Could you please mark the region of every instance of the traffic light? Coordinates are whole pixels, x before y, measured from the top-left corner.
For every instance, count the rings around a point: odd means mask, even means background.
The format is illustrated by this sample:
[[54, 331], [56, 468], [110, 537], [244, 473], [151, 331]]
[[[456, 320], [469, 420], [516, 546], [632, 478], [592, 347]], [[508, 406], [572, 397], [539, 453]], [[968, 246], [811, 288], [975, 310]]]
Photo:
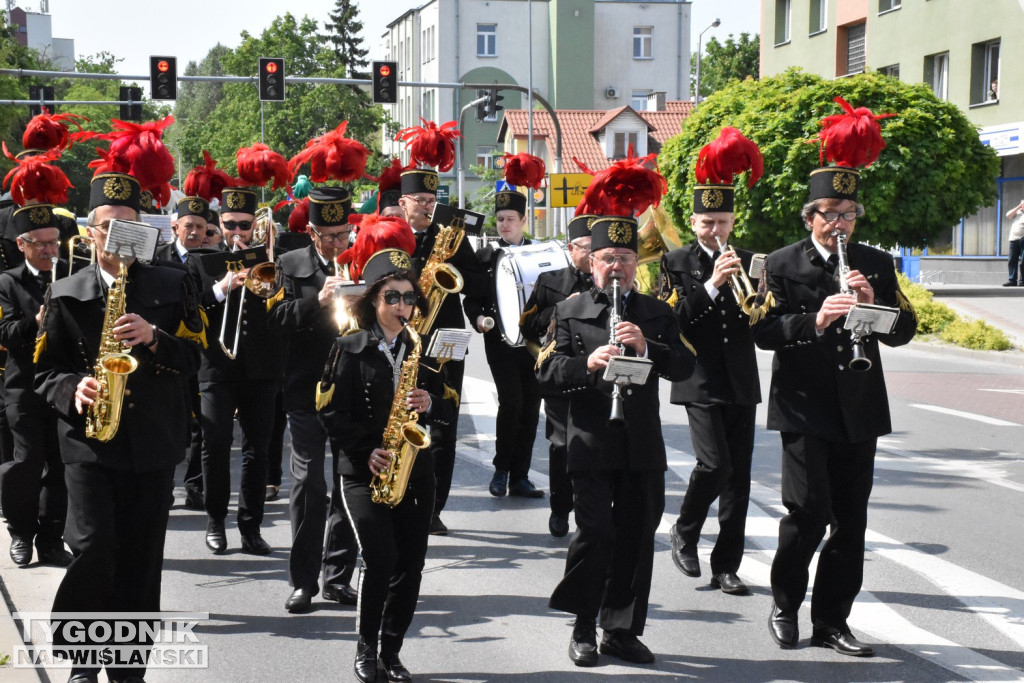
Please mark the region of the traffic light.
[[285, 101], [285, 63], [283, 58], [274, 58], [260, 57], [259, 62], [259, 101], [268, 101], [281, 102]]
[[177, 92], [177, 80], [176, 57], [170, 57], [150, 56], [150, 84], [151, 100], [176, 100]]
[[137, 87], [120, 86], [119, 100], [124, 104], [120, 104], [120, 112], [119, 119], [126, 121], [134, 121], [141, 122], [143, 118], [142, 109], [142, 89]]
[[372, 99], [374, 103], [387, 104], [397, 104], [397, 61], [373, 61], [372, 66]]
[[[488, 117], [487, 110], [487, 105], [489, 100], [478, 102], [476, 109], [476, 119], [478, 122], [483, 120]], [[489, 98], [490, 91], [486, 89], [479, 89], [477, 92], [477, 99], [484, 98]]]
[[488, 100], [486, 104], [486, 109], [488, 118], [492, 118], [496, 116], [497, 111], [503, 110], [503, 106], [497, 103], [504, 99], [502, 95], [499, 95], [497, 89], [490, 89]]
[[[43, 100], [52, 102], [55, 98], [53, 86], [37, 86], [33, 85], [29, 87], [29, 99], [37, 101]], [[34, 117], [42, 113], [40, 104], [30, 105], [30, 116]], [[44, 105], [52, 114], [55, 110], [55, 106], [52, 104]]]

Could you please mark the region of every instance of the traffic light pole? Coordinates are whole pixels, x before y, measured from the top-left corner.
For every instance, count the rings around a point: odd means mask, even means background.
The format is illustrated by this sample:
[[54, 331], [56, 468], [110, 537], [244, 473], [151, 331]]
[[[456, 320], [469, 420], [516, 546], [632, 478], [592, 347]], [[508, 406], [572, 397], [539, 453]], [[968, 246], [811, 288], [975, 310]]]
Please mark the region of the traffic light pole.
[[[465, 209], [465, 197], [463, 189], [464, 181], [464, 167], [463, 163], [464, 145], [464, 136], [459, 136], [456, 147], [457, 189], [459, 200], [458, 205], [460, 209]], [[461, 130], [462, 118], [466, 112], [480, 104], [487, 102], [489, 96], [482, 96], [464, 105], [460, 112], [458, 120], [458, 125]]]

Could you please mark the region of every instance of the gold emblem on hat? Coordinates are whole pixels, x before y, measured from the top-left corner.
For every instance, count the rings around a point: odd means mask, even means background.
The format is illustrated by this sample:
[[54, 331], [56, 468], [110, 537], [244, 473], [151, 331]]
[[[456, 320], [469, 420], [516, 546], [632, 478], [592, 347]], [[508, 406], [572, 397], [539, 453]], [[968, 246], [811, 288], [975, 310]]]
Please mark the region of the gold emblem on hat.
[[853, 173], [839, 171], [833, 174], [832, 185], [836, 191], [846, 195], [852, 194], [856, 189], [856, 177]]
[[131, 185], [125, 178], [119, 177], [112, 177], [105, 180], [103, 187], [103, 194], [108, 199], [118, 201], [123, 201], [128, 199], [131, 195]]
[[241, 192], [231, 192], [226, 195], [226, 203], [228, 208], [234, 210], [245, 208], [245, 198]]
[[586, 224], [588, 232], [592, 232], [593, 226], [598, 219], [597, 215], [587, 219]]
[[321, 216], [323, 220], [333, 223], [337, 223], [343, 220], [345, 216], [345, 210], [343, 205], [339, 203], [330, 203], [322, 205], [321, 212]]
[[152, 208], [154, 204], [154, 198], [152, 194], [148, 189], [140, 194], [140, 205], [144, 208]]
[[431, 192], [436, 192], [439, 182], [438, 176], [432, 173], [425, 173], [423, 180], [424, 187]]
[[48, 209], [41, 207], [36, 207], [29, 210], [29, 218], [30, 222], [36, 225], [45, 225], [49, 222], [50, 212]]
[[505, 208], [509, 206], [511, 202], [511, 196], [505, 192], [501, 192], [496, 195], [496, 206], [499, 210]]
[[701, 201], [704, 207], [710, 209], [716, 209], [722, 206], [724, 201], [724, 195], [721, 190], [713, 189], [707, 189], [702, 192], [701, 197]]
[[199, 215], [204, 215], [204, 208], [202, 203], [198, 200], [190, 200], [189, 205], [189, 210], [193, 213]]
[[628, 223], [616, 221], [610, 224], [607, 231], [610, 242], [620, 244], [629, 244], [632, 237], [632, 228]]
[[398, 268], [406, 270], [411, 270], [412, 267], [411, 258], [406, 252], [399, 250], [392, 250], [389, 256], [391, 263]]

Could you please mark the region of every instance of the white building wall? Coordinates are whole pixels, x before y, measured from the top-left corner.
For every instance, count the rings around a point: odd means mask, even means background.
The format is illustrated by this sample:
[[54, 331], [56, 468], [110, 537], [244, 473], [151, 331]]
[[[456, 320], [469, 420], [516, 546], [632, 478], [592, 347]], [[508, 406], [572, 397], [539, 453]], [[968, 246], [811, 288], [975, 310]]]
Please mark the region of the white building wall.
[[63, 71], [74, 71], [75, 67], [75, 48], [73, 39], [57, 38], [53, 38], [53, 52], [56, 68]]

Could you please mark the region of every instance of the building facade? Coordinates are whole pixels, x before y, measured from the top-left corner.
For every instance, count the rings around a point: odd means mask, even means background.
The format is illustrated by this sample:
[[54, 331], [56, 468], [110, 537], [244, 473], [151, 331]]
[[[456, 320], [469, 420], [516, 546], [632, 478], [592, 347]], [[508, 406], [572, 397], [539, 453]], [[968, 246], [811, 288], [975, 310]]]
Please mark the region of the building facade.
[[27, 11], [17, 7], [11, 7], [8, 2], [8, 21], [14, 28], [15, 38], [20, 45], [36, 50], [41, 56], [54, 70], [71, 71], [75, 70], [75, 52], [73, 39], [55, 38], [52, 34], [52, 21], [48, 11], [48, 3], [44, 0], [40, 12]]
[[953, 0], [761, 0], [761, 76], [774, 75], [794, 65], [825, 78], [838, 78], [867, 71], [879, 71], [910, 83], [927, 83], [939, 97], [957, 105], [978, 128], [981, 141], [997, 150], [1002, 162], [997, 203], [963, 219], [925, 250], [904, 250], [904, 271], [924, 281], [989, 284], [1005, 279], [1009, 221], [1003, 214], [1024, 197], [1024, 44], [1015, 38], [1024, 31], [1024, 5], [1018, 0], [986, 0], [982, 3]]
[[[393, 20], [383, 37], [385, 58], [398, 61], [399, 82], [458, 84], [510, 84], [533, 89], [555, 109], [583, 110], [610, 109], [628, 105], [645, 110], [648, 93], [665, 92], [674, 100], [689, 99], [690, 45], [690, 0], [431, 0]], [[478, 97], [476, 88], [399, 86], [397, 105], [384, 105], [400, 128], [419, 124], [419, 118], [441, 122], [457, 119], [463, 107]], [[472, 193], [479, 184], [469, 167], [490, 164], [494, 155], [502, 151], [496, 137], [504, 111], [478, 122], [473, 107], [461, 119], [463, 157], [466, 178], [463, 194]], [[509, 110], [527, 108], [527, 94], [503, 89], [500, 105]], [[457, 190], [455, 169], [441, 182], [450, 186], [453, 198]], [[407, 159], [400, 146], [392, 142], [383, 151]], [[539, 154], [544, 150], [536, 140], [533, 152]]]

